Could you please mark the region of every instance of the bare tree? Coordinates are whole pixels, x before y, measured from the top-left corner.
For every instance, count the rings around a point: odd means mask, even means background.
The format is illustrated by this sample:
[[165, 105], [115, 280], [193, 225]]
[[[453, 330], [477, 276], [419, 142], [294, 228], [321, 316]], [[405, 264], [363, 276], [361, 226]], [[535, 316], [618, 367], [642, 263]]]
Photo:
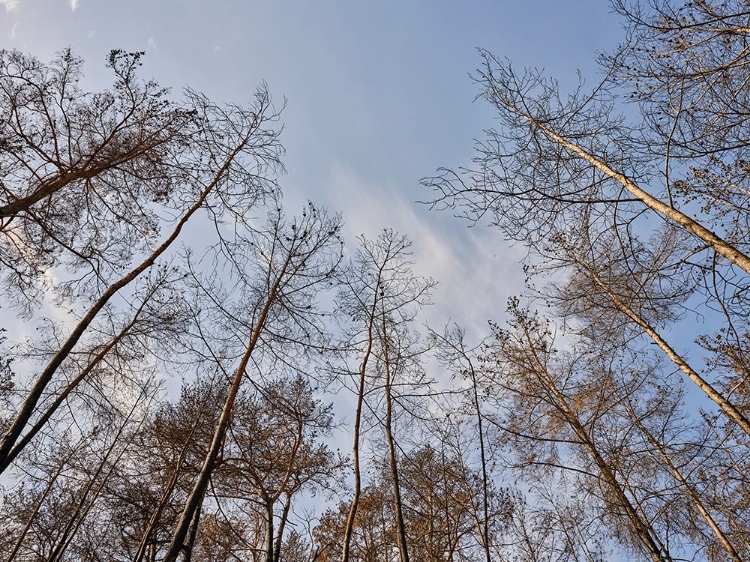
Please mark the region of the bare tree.
[[[427, 562], [447, 561], [454, 562], [476, 560], [478, 552], [476, 546], [482, 542], [474, 515], [474, 495], [480, 493], [481, 481], [479, 475], [466, 467], [465, 460], [447, 448], [436, 448], [428, 444], [416, 447], [402, 455], [399, 470], [406, 535], [410, 557]], [[389, 461], [384, 461], [368, 484], [362, 488], [361, 503], [352, 532], [351, 559], [361, 561], [395, 560], [400, 558], [398, 528], [396, 520]], [[344, 501], [335, 509], [330, 509], [324, 514], [314, 532], [320, 559], [326, 561], [336, 560], [341, 547], [348, 518], [349, 505]], [[512, 498], [508, 491], [490, 487], [488, 501], [495, 516], [495, 522], [507, 523], [513, 510]], [[504, 526], [492, 524], [493, 538], [498, 538]]]
[[[524, 418], [505, 418], [498, 429], [538, 453], [535, 443], [549, 443], [544, 457], [525, 461], [604, 479], [611, 486], [599, 505], [618, 505], [651, 558], [677, 556], [681, 548], [692, 556], [734, 560], [743, 558], [745, 512], [738, 507], [734, 493], [742, 494], [750, 430], [747, 407], [750, 247], [748, 237], [748, 70], [750, 16], [745, 2], [690, 2], [619, 0], [612, 5], [625, 22], [626, 40], [612, 52], [598, 57], [604, 77], [591, 87], [582, 82], [569, 93], [538, 70], [519, 70], [508, 61], [481, 50], [482, 65], [474, 77], [498, 118], [478, 146], [470, 169], [445, 170], [424, 182], [434, 190], [433, 207], [453, 209], [471, 222], [487, 218], [508, 238], [529, 248], [528, 273], [546, 281], [532, 292], [552, 307], [572, 348], [555, 356], [568, 358], [548, 383], [550, 395], [545, 398], [529, 388], [514, 387], [512, 394], [554, 405], [539, 409], [521, 426], [506, 423]], [[669, 372], [669, 364], [704, 393], [693, 415], [683, 420], [683, 392]], [[574, 442], [587, 450], [594, 464], [573, 463], [553, 450], [567, 450]], [[639, 374], [624, 368], [619, 379], [604, 365], [628, 357]], [[707, 325], [692, 348], [679, 333]], [[721, 498], [715, 496], [704, 475], [711, 473], [721, 483]], [[574, 431], [560, 442], [552, 434], [562, 425]], [[691, 513], [685, 522], [668, 517], [669, 512]], [[651, 384], [663, 395], [658, 400], [646, 390]], [[651, 352], [655, 348], [668, 363], [662, 364]], [[719, 465], [727, 469], [727, 478], [719, 477]], [[634, 407], [645, 403], [656, 405], [653, 409]], [[513, 401], [498, 406], [512, 409]]]
[[[135, 73], [140, 56], [113, 52], [109, 60], [118, 78], [113, 91], [87, 95], [77, 90], [81, 62], [67, 51], [49, 67], [21, 54], [4, 52], [1, 58], [9, 73], [3, 78], [6, 137], [10, 147], [2, 156], [9, 159], [10, 172], [3, 184], [3, 195], [7, 199], [0, 237], [0, 260], [9, 263], [31, 263], [27, 271], [8, 266], [6, 283], [23, 289], [44, 288], [45, 272], [64, 262], [75, 274], [51, 289], [65, 302], [73, 302], [78, 319], [56, 349], [49, 352], [47, 365], [35, 376], [9, 422], [0, 446], [0, 471], [6, 470], [19, 449], [16, 445], [51, 382], [113, 298], [164, 259], [190, 219], [204, 209], [214, 221], [227, 214], [240, 216], [277, 189], [267, 172], [277, 165], [280, 149], [275, 131], [266, 127], [278, 117], [264, 88], [258, 90], [254, 107], [218, 106], [199, 94], [187, 90], [185, 103], [180, 106], [163, 100], [166, 92], [151, 82], [140, 82]], [[171, 230], [161, 241], [157, 233], [162, 226]], [[50, 215], [37, 216], [37, 206]], [[122, 207], [138, 216], [123, 214]]]
[[340, 222], [338, 217], [330, 218], [310, 204], [300, 217], [288, 221], [279, 209], [271, 214], [268, 225], [262, 231], [246, 223], [247, 230], [236, 230], [234, 239], [220, 239], [214, 251], [230, 260], [233, 283], [228, 292], [213, 272], [205, 279], [197, 272], [193, 272], [193, 282], [202, 294], [206, 314], [213, 315], [214, 335], [201, 335], [209, 353], [215, 353], [211, 346], [218, 341], [228, 341], [237, 357], [226, 350], [220, 355], [237, 361], [233, 374], [227, 373], [227, 395], [216, 424], [210, 446], [178, 522], [165, 557], [167, 561], [175, 561], [185, 546], [191, 524], [202, 503], [231, 424], [236, 399], [251, 366], [260, 364], [263, 354], [277, 361], [290, 362], [286, 353], [298, 346], [304, 350], [315, 345], [324, 345], [326, 335], [320, 321], [321, 315], [315, 308], [319, 290], [332, 283], [342, 254], [339, 236]]
[[390, 462], [400, 551], [402, 562], [408, 561], [408, 549], [400, 498], [396, 445], [393, 431], [395, 398], [393, 391], [396, 377], [401, 376], [410, 368], [415, 369], [414, 356], [418, 351], [412, 345], [408, 325], [414, 318], [415, 308], [427, 302], [434, 281], [417, 277], [412, 274], [410, 256], [410, 240], [390, 230], [384, 230], [375, 242], [361, 237], [359, 248], [339, 296], [341, 310], [354, 321], [350, 336], [350, 344], [359, 360], [356, 413], [354, 423], [353, 463], [355, 487], [344, 533], [342, 562], [347, 562], [349, 555], [349, 547], [361, 491], [361, 471], [360, 452], [363, 412], [368, 387], [382, 386], [385, 393], [385, 406], [384, 425]]
[[[456, 375], [460, 375], [468, 385], [465, 394], [470, 405], [471, 419], [476, 425], [476, 434], [471, 441], [478, 440], [479, 444], [479, 459], [481, 475], [481, 492], [480, 496], [481, 506], [481, 515], [476, 518], [483, 550], [487, 562], [491, 562], [492, 550], [492, 538], [490, 532], [490, 527], [492, 523], [489, 494], [492, 483], [491, 479], [490, 458], [484, 416], [482, 409], [483, 402], [480, 398], [480, 393], [478, 367], [478, 347], [472, 348], [465, 342], [465, 331], [456, 325], [445, 327], [443, 334], [431, 330], [431, 336], [435, 342], [436, 353], [439, 361]], [[460, 432], [456, 431], [458, 437]], [[446, 417], [450, 418], [450, 413]]]
[[565, 497], [555, 484], [535, 486], [533, 495], [529, 498], [516, 494], [511, 522], [501, 539], [492, 548], [499, 562], [519, 562], [523, 561], [544, 562], [601, 562], [611, 559], [611, 553], [607, 547], [607, 528], [598, 521], [588, 517], [588, 506], [575, 497]]
[[337, 457], [321, 440], [330, 434], [334, 422], [330, 406], [326, 406], [314, 397], [312, 388], [303, 378], [298, 376], [291, 378], [274, 378], [261, 385], [255, 396], [249, 395], [240, 396], [236, 404], [232, 427], [224, 448], [220, 466], [213, 476], [216, 499], [255, 504], [260, 510], [265, 521], [264, 561], [281, 562], [285, 533], [292, 514], [293, 502], [300, 493], [309, 493], [332, 488], [334, 482], [340, 475], [345, 459]]
[[[559, 470], [578, 476], [585, 486], [592, 485], [600, 491], [590, 493], [602, 501], [613, 524], [623, 529], [623, 538], [655, 561], [674, 560], [668, 549], [669, 543], [658, 532], [651, 517], [642, 509], [640, 496], [622, 476], [621, 466], [612, 461], [598, 428], [606, 423], [601, 419], [609, 409], [610, 390], [604, 381], [588, 380], [586, 376], [588, 355], [578, 348], [566, 353], [555, 350], [550, 328], [536, 316], [519, 307], [517, 301], [512, 300], [509, 307], [509, 330], [496, 332], [497, 339], [488, 358], [495, 364], [487, 369], [495, 389], [505, 394], [507, 414], [502, 421], [508, 443], [514, 443], [515, 467], [520, 470], [538, 471], [542, 474]], [[609, 431], [610, 438], [619, 434]], [[617, 447], [613, 447], [613, 455], [617, 455]], [[577, 455], [580, 465], [574, 461]]]
[[[743, 23], [748, 15], [737, 2], [722, 4], [710, 2], [673, 8], [669, 2], [639, 3], [616, 2], [614, 7], [627, 17], [629, 41], [613, 54], [601, 58], [606, 77], [591, 89], [581, 86], [565, 100], [556, 83], [533, 70], [519, 72], [509, 63], [482, 51], [484, 66], [476, 75], [483, 97], [496, 109], [500, 123], [478, 147], [477, 169], [458, 173], [448, 171], [425, 182], [436, 190], [434, 205], [460, 208], [464, 216], [475, 220], [488, 213], [509, 238], [527, 243], [548, 269], [565, 270], [571, 267], [570, 247], [585, 255], [590, 246], [614, 245], [624, 281], [626, 275], [640, 302], [662, 300], [664, 308], [690, 313], [699, 298], [727, 325], [721, 333], [730, 345], [741, 346], [748, 318], [745, 295], [750, 264], [743, 226], [747, 213], [745, 181], [741, 167], [747, 147], [737, 137], [744, 124], [738, 109], [745, 103], [744, 76], [746, 72]], [[650, 322], [617, 294], [619, 287], [608, 286], [611, 301], [653, 340], [732, 420], [748, 432], [750, 425], [742, 413], [676, 351]], [[642, 122], [627, 119], [616, 111], [624, 89], [638, 105]], [[637, 236], [649, 237], [661, 264], [640, 263]], [[597, 265], [588, 260], [601, 288], [609, 282]], [[659, 292], [670, 285], [668, 275], [687, 282], [680, 293], [677, 281], [671, 282], [672, 297]], [[646, 271], [647, 266], [662, 267], [661, 273]], [[650, 276], [648, 288], [641, 283], [643, 275]], [[722, 193], [713, 198], [714, 187]]]
[[[76, 413], [67, 424], [57, 423], [49, 432], [49, 442], [39, 443], [31, 453], [25, 452], [22, 468], [24, 477], [13, 489], [11, 497], [5, 499], [3, 505], [4, 517], [9, 522], [18, 521], [18, 526], [10, 525], [7, 560], [23, 559], [33, 553], [38, 559], [52, 561], [67, 559], [71, 551], [85, 557], [91, 547], [92, 527], [98, 527], [105, 537], [113, 524], [106, 517], [106, 491], [121, 466], [133, 451], [137, 435], [143, 424], [157, 388], [154, 384], [134, 379], [131, 385], [122, 384], [102, 393], [89, 403], [78, 401]], [[26, 506], [27, 499], [33, 500]]]

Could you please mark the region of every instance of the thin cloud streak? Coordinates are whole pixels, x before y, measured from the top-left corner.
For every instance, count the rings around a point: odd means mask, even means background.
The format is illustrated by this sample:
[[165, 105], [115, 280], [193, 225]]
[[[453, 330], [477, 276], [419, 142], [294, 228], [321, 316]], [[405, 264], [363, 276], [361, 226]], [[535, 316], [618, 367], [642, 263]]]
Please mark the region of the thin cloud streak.
[[392, 186], [365, 182], [353, 172], [342, 167], [337, 167], [331, 171], [325, 190], [330, 189], [330, 206], [342, 211], [345, 223], [344, 234], [351, 249], [360, 233], [373, 240], [383, 228], [391, 228], [409, 237], [413, 243], [414, 272], [419, 275], [432, 277], [438, 284], [433, 296], [434, 305], [426, 309], [424, 316], [432, 327], [438, 330], [449, 321], [457, 323], [467, 330], [467, 335], [476, 341], [488, 335], [487, 320], [499, 320], [503, 317], [508, 297], [523, 292], [524, 278], [520, 262], [524, 255], [520, 249], [508, 248], [495, 230], [478, 226], [472, 229], [446, 215], [430, 212], [405, 198], [403, 189]]

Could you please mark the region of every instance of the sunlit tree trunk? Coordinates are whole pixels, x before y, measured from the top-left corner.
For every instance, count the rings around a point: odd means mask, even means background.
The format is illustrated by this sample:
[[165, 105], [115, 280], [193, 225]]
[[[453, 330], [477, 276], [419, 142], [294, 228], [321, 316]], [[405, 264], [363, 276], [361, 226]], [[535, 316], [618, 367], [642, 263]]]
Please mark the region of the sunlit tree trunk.
[[[673, 560], [666, 548], [658, 538], [658, 534], [641, 512], [638, 505], [632, 501], [626, 492], [626, 487], [617, 478], [614, 467], [606, 460], [576, 412], [576, 407], [561, 389], [549, 369], [546, 357], [553, 353], [545, 332], [539, 330], [538, 320], [516, 306], [512, 306], [508, 309], [514, 319], [510, 322], [514, 329], [514, 333], [500, 336], [501, 341], [497, 356], [499, 361], [509, 366], [512, 370], [500, 375], [511, 379], [522, 378], [517, 381], [509, 380], [509, 386], [519, 385], [523, 388], [534, 388], [541, 392], [546, 404], [557, 412], [573, 432], [579, 444], [596, 467], [599, 479], [613, 497], [613, 504], [627, 520], [636, 540], [654, 562], [667, 562]], [[519, 394], [519, 400], [525, 399]]]
[[599, 287], [606, 293], [617, 308], [641, 328], [679, 369], [715, 403], [719, 406], [726, 416], [734, 422], [746, 433], [750, 436], [750, 422], [739, 409], [689, 365], [686, 360], [671, 347], [656, 329], [652, 326], [605, 283], [593, 267], [579, 259], [579, 264]]
[[361, 430], [367, 371], [369, 360], [373, 350], [374, 328], [374, 323], [376, 319], [375, 310], [378, 303], [378, 295], [377, 288], [380, 284], [381, 266], [375, 285], [376, 291], [374, 292], [372, 304], [367, 322], [366, 349], [360, 367], [353, 435], [352, 463], [354, 472], [354, 491], [345, 526], [342, 553], [342, 562], [349, 562], [351, 539], [360, 498], [362, 486], [360, 455]]
[[[341, 258], [340, 221], [338, 217], [330, 218], [311, 204], [289, 225], [279, 209], [271, 215], [266, 232], [251, 231], [250, 238], [242, 240], [242, 245], [252, 247], [262, 264], [247, 264], [241, 261], [234, 261], [243, 291], [253, 292], [260, 297], [254, 306], [251, 329], [241, 357], [232, 377], [204, 461], [176, 525], [164, 558], [165, 562], [174, 562], [183, 548], [193, 516], [202, 502], [232, 421], [236, 400], [245, 379], [250, 361], [264, 336], [272, 337], [273, 330], [290, 330], [283, 340], [303, 347], [308, 345], [310, 334], [308, 329], [317, 329], [316, 320], [315, 299], [320, 287], [330, 283], [335, 275]], [[295, 453], [293, 452], [282, 481], [288, 482]], [[249, 276], [245, 268], [251, 266], [260, 267], [256, 277]], [[219, 308], [236, 322], [236, 318], [223, 303], [218, 303]], [[266, 509], [272, 510], [274, 501], [283, 491], [282, 487]], [[243, 319], [237, 329], [247, 329], [249, 322]], [[268, 545], [269, 556], [273, 557], [273, 540]], [[285, 317], [291, 325], [282, 325], [279, 319]]]

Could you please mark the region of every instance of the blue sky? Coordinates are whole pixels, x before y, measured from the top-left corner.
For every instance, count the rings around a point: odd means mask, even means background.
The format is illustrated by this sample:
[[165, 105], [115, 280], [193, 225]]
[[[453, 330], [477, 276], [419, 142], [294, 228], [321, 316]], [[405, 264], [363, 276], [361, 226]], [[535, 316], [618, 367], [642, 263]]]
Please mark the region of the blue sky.
[[517, 65], [544, 67], [564, 85], [574, 83], [577, 68], [592, 82], [599, 76], [592, 62], [596, 52], [614, 47], [621, 35], [620, 23], [603, 0], [460, 2], [436, 1], [254, 1], [136, 0], [129, 2], [82, 0], [0, 0], [0, 33], [3, 47], [27, 51], [46, 61], [67, 45], [86, 60], [84, 86], [95, 90], [111, 83], [103, 61], [111, 48], [147, 51], [142, 74], [172, 88], [176, 97], [186, 84], [218, 101], [244, 102], [251, 99], [255, 86], [264, 79], [278, 104], [288, 100], [283, 116], [287, 174], [281, 181], [292, 210], [307, 199], [344, 213], [348, 240], [362, 232], [372, 236], [387, 226], [413, 238], [418, 274], [431, 275], [440, 283], [429, 319], [439, 324], [449, 317], [480, 333], [490, 318], [501, 320], [507, 296], [521, 291], [520, 249], [510, 249], [497, 232], [480, 226], [470, 230], [446, 213], [435, 213], [413, 202], [430, 197], [418, 182], [439, 167], [469, 164], [474, 139], [482, 137], [482, 128], [492, 125], [492, 111], [481, 102], [473, 102], [478, 90], [467, 75], [479, 64], [478, 46], [510, 59]]

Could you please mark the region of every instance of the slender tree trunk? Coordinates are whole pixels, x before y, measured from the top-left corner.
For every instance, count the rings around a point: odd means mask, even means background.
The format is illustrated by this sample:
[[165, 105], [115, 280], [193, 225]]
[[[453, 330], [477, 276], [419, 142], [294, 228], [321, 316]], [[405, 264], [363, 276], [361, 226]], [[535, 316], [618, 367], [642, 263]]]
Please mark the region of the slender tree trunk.
[[291, 494], [287, 494], [281, 516], [279, 520], [279, 526], [275, 544], [273, 562], [281, 562], [281, 551], [283, 536], [291, 507]]
[[389, 354], [385, 311], [382, 312], [382, 320], [383, 354], [384, 361], [385, 377], [386, 409], [385, 428], [389, 457], [390, 471], [393, 489], [397, 531], [397, 538], [400, 557], [400, 562], [409, 562], [408, 548], [404, 522], [397, 461], [396, 446], [392, 428], [393, 403], [392, 392], [392, 372]]
[[610, 178], [618, 182], [630, 193], [645, 205], [670, 221], [677, 224], [704, 242], [716, 252], [750, 274], [750, 257], [696, 221], [672, 206], [654, 197], [640, 187], [632, 180], [623, 174], [613, 169], [603, 161], [572, 142], [559, 135], [540, 122], [511, 104], [510, 108], [526, 120], [534, 127], [559, 144], [583, 159]]
[[180, 472], [195, 430], [197, 427], [197, 420], [179, 453], [177, 463], [160, 498], [157, 506], [151, 515], [144, 531], [137, 551], [132, 562], [140, 562], [145, 554], [147, 548], [150, 543], [153, 531], [158, 523], [178, 481]]
[[128, 333], [135, 324], [143, 309], [148, 300], [148, 297], [140, 305], [132, 319], [114, 338], [110, 340], [94, 358], [60, 393], [56, 399], [47, 408], [30, 429], [20, 438], [9, 452], [5, 460], [9, 466], [21, 452], [47, 423], [57, 410], [68, 397], [87, 376]]
[[342, 562], [348, 562], [350, 557], [350, 547], [354, 524], [361, 494], [361, 474], [359, 452], [362, 412], [364, 401], [367, 368], [372, 352], [374, 340], [374, 325], [376, 318], [376, 310], [378, 302], [378, 293], [383, 267], [381, 266], [375, 286], [372, 305], [369, 312], [367, 331], [367, 347], [360, 368], [360, 372], [354, 428], [352, 461], [354, 470], [354, 493], [347, 517], [343, 541]]
[[739, 409], [704, 379], [671, 347], [651, 325], [612, 290], [603, 281], [594, 268], [579, 259], [579, 264], [586, 269], [595, 283], [605, 291], [617, 308], [643, 329], [664, 352], [675, 365], [713, 401], [717, 404], [727, 417], [739, 425], [744, 432], [750, 435], [750, 421], [741, 413]]
[[197, 537], [202, 509], [202, 502], [195, 511], [191, 524], [187, 542], [184, 549], [185, 554], [184, 557], [184, 562], [190, 562], [192, 559], [196, 537]]
[[[355, 519], [358, 508], [361, 491], [361, 476], [359, 452], [360, 433], [365, 384], [365, 370], [367, 359], [365, 359], [360, 368], [360, 377], [354, 426], [353, 447], [352, 458], [354, 473], [354, 492], [349, 510], [347, 516], [343, 540], [342, 562], [348, 562], [350, 555], [350, 547], [354, 524]], [[371, 347], [371, 343], [369, 343], [366, 358], [368, 357]]]
[[275, 301], [280, 284], [292, 257], [290, 253], [269, 291], [268, 295], [250, 338], [244, 354], [235, 373], [207, 454], [194, 486], [186, 501], [182, 514], [175, 528], [164, 562], [175, 562], [184, 543], [192, 517], [204, 497], [210, 477], [214, 469], [218, 455], [225, 438], [230, 421], [235, 400], [240, 388], [250, 358], [265, 327], [265, 323], [271, 307]]
[[638, 539], [650, 557], [655, 562], [672, 562], [671, 556], [659, 546], [656, 533], [650, 524], [641, 517], [618, 481], [610, 466], [602, 456], [565, 397], [547, 371], [546, 365], [539, 359], [534, 343], [525, 327], [525, 338], [542, 382], [555, 399], [558, 409], [588, 452], [598, 469], [601, 478], [613, 494], [619, 505], [624, 511]]
[[32, 525], [41, 507], [54, 486], [58, 478], [63, 471], [70, 457], [66, 457], [60, 464], [48, 482], [42, 494], [37, 502], [24, 527], [17, 539], [10, 553], [6, 559], [6, 562], [12, 562], [18, 553], [28, 532]]
[[480, 533], [482, 545], [485, 555], [486, 562], [491, 562], [489, 526], [488, 484], [487, 464], [483, 428], [483, 418], [479, 401], [477, 386], [476, 373], [473, 366], [470, 361], [469, 367], [472, 383], [472, 393], [473, 403], [477, 418], [478, 433], [482, 474], [482, 493], [483, 521], [480, 527]]
[[267, 528], [265, 546], [265, 556], [266, 562], [274, 562], [274, 525], [273, 500], [266, 500], [266, 512]]
[[[74, 512], [66, 525], [60, 538], [47, 559], [50, 562], [59, 562], [85, 519], [112, 473], [114, 468], [125, 453], [135, 437], [136, 431], [121, 450], [112, 464], [108, 472], [102, 479], [92, 497], [89, 496], [99, 477], [105, 468], [121, 437], [129, 423], [139, 404], [140, 398], [135, 403], [115, 435], [111, 444], [85, 487]], [[139, 429], [146, 420], [142, 419], [139, 425]]]
[[[399, 236], [391, 230], [384, 229], [375, 242], [360, 236], [361, 247], [354, 261], [348, 296], [344, 298], [344, 309], [364, 325], [362, 332], [366, 331], [365, 352], [361, 364], [355, 428], [354, 448], [355, 494], [347, 516], [341, 562], [348, 562], [351, 555], [350, 547], [361, 490], [360, 457], [359, 452], [361, 429], [368, 369], [373, 350], [379, 347], [377, 358], [388, 360], [386, 333], [380, 340], [380, 323], [381, 315], [384, 323], [387, 310], [398, 311], [422, 304], [421, 299], [427, 295], [433, 283], [429, 280], [413, 277], [410, 267], [409, 252], [410, 243], [406, 237]], [[389, 420], [386, 437], [393, 458], [395, 458], [395, 444], [392, 433], [392, 398], [389, 394]], [[405, 535], [401, 508], [400, 490], [397, 484], [395, 491], [398, 497], [396, 511], [401, 520], [402, 539]], [[400, 539], [399, 548], [402, 559], [408, 560], [406, 541]], [[378, 362], [378, 376], [382, 375]], [[365, 542], [369, 542], [371, 537], [365, 536]], [[387, 392], [391, 390], [389, 380]], [[396, 463], [391, 465], [397, 471]], [[404, 318], [405, 325], [409, 319]]]
[[167, 250], [178, 237], [186, 223], [203, 205], [208, 196], [220, 182], [234, 160], [244, 147], [249, 137], [242, 144], [235, 148], [196, 201], [179, 220], [169, 236], [142, 262], [119, 280], [108, 287], [89, 309], [73, 330], [61, 347], [37, 378], [0, 443], [0, 475], [4, 472], [10, 464], [9, 455], [24, 428], [29, 422], [38, 403], [57, 370], [70, 353], [101, 310], [105, 307], [111, 298], [154, 264], [159, 257]]
[[738, 553], [725, 534], [715, 521], [706, 507], [701, 500], [696, 491], [678, 469], [662, 446], [649, 430], [645, 427], [633, 410], [628, 406], [626, 408], [632, 420], [647, 439], [669, 470], [672, 475], [679, 483], [683, 488], [692, 502], [734, 562], [743, 562]]

